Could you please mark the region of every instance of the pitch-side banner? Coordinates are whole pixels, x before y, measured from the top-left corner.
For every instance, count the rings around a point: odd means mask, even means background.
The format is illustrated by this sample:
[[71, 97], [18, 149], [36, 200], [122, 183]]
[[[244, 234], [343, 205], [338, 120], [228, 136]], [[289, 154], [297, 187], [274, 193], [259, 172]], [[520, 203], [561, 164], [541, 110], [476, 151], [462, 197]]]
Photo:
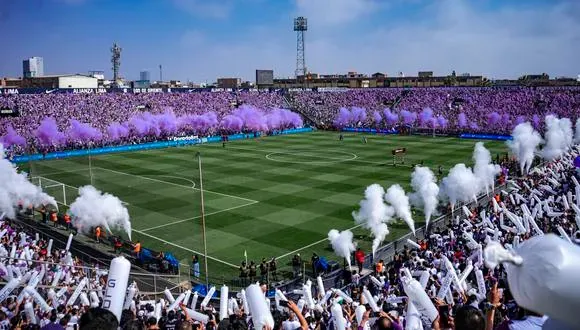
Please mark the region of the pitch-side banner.
[[127, 93], [131, 94], [152, 93], [175, 93], [222, 92], [230, 92], [234, 93], [243, 92], [248, 93], [271, 92], [280, 92], [283, 90], [270, 88], [271, 89], [251, 89], [211, 88], [65, 88], [61, 89], [29, 88], [0, 88], [0, 95], [40, 94], [91, 94], [114, 93]]

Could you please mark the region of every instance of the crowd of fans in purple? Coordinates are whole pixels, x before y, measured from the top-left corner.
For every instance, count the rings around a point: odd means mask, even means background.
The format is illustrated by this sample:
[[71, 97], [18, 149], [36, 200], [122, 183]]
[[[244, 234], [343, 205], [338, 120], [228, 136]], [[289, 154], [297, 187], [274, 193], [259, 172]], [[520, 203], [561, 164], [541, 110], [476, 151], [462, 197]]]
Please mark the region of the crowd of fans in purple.
[[[190, 134], [204, 135], [250, 131], [265, 131], [302, 126], [294, 114], [280, 110], [289, 104], [298, 112], [304, 113], [322, 127], [364, 126], [381, 127], [404, 125], [435, 128], [451, 132], [509, 133], [518, 122], [529, 121], [539, 129], [547, 113], [574, 119], [580, 108], [580, 88], [516, 88], [504, 89], [456, 88], [452, 89], [416, 89], [352, 90], [331, 93], [301, 92], [288, 95], [277, 93], [260, 93], [120, 94], [63, 95], [59, 94], [24, 95], [0, 98], [0, 107], [19, 107], [21, 117], [0, 119], [0, 137], [16, 153], [30, 152], [30, 146], [42, 152], [84, 146], [90, 141], [97, 144], [134, 143]], [[580, 243], [578, 220], [568, 205], [579, 204], [578, 188], [574, 194], [573, 185], [580, 177], [570, 161], [579, 152], [575, 149], [571, 155], [547, 164], [527, 177], [516, 181], [513, 188], [501, 193], [494, 200], [506, 207], [500, 209], [492, 202], [472, 208], [469, 215], [454, 221], [444, 229], [435, 231], [416, 248], [407, 249], [363, 281], [357, 273], [351, 278], [352, 284], [345, 291], [315, 292], [315, 303], [304, 296], [296, 303], [280, 304], [280, 296], [272, 310], [275, 323], [273, 329], [369, 329], [495, 329], [543, 329], [548, 316], [519, 307], [510, 291], [504, 266], [492, 270], [485, 268], [481, 248], [492, 240], [512, 249], [528, 239], [553, 232], [574, 244]], [[0, 225], [0, 276], [7, 281], [16, 279], [21, 288], [12, 296], [0, 296], [0, 329], [51, 329], [78, 328], [84, 315], [86, 329], [112, 329], [118, 326], [118, 320], [99, 309], [101, 288], [106, 272], [84, 268], [65, 250], [51, 250], [47, 242], [19, 230], [14, 224], [3, 221]], [[126, 303], [127, 309], [121, 322], [124, 329], [183, 329], [198, 328], [253, 329], [255, 321], [244, 308], [242, 300], [231, 306], [222, 321], [210, 304], [200, 310], [209, 317], [204, 323], [191, 318], [186, 305], [196, 309], [193, 299], [182, 304], [162, 304], [158, 311], [158, 302], [137, 294]], [[407, 281], [410, 274], [417, 277], [437, 308], [436, 314], [426, 312], [424, 307], [409, 303]], [[523, 229], [510, 227], [502, 221], [507, 210], [525, 218], [526, 209], [535, 209], [540, 200], [551, 211], [546, 213], [541, 205], [534, 213], [537, 224], [528, 223]], [[448, 283], [454, 271], [460, 282]], [[82, 280], [88, 289], [76, 291]], [[570, 323], [553, 328], [573, 329]], [[375, 302], [368, 302], [367, 288]], [[233, 103], [244, 104], [236, 108]]]
[[574, 120], [580, 104], [580, 87], [526, 88], [441, 88], [419, 89], [362, 89], [327, 92], [304, 91], [285, 94], [281, 92], [199, 92], [183, 94], [162, 93], [136, 94], [109, 93], [103, 94], [45, 94], [0, 96], [0, 107], [17, 108], [22, 116], [0, 119], [0, 135], [4, 144], [18, 154], [27, 151], [26, 144], [38, 151], [51, 151], [69, 148], [82, 148], [89, 144], [104, 145], [150, 141], [191, 134], [202, 136], [247, 131], [270, 131], [301, 126], [302, 122], [299, 115], [281, 109], [290, 107], [313, 121], [315, 125], [323, 128], [354, 126], [390, 128], [402, 125], [437, 129], [446, 132], [464, 132], [509, 133], [519, 122], [530, 121], [539, 130], [542, 126], [543, 118], [549, 113]]

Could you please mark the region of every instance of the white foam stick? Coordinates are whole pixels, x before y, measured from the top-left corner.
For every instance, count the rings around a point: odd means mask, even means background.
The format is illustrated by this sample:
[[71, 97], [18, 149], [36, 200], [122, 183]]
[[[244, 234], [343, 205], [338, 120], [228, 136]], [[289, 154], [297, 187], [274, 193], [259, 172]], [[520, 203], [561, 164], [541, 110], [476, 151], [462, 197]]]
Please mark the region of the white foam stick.
[[510, 212], [506, 213], [507, 217], [514, 223], [520, 232], [525, 232], [525, 228], [520, 220], [517, 216]]
[[0, 239], [6, 234], [8, 230], [7, 229], [3, 229], [0, 233]]
[[321, 301], [319, 302], [324, 306], [326, 306], [329, 298], [332, 296], [333, 292], [332, 290], [328, 290], [325, 294]]
[[466, 217], [471, 218], [473, 215], [471, 211], [467, 208], [468, 207], [464, 205], [463, 204], [462, 209]]
[[424, 289], [426, 288], [430, 277], [430, 275], [429, 271], [422, 271], [419, 273], [421, 273], [419, 278], [419, 282]]
[[352, 298], [345, 293], [339, 289], [335, 289], [334, 291], [348, 303], [352, 303], [353, 302]]
[[501, 263], [505, 266], [507, 273], [507, 278], [510, 290], [518, 305], [526, 309], [535, 311], [542, 315], [548, 315], [552, 318], [565, 322], [574, 327], [578, 324], [578, 312], [580, 308], [580, 287], [578, 283], [578, 275], [580, 271], [580, 246], [566, 242], [553, 234], [548, 234], [543, 236], [535, 236], [521, 243], [517, 250], [517, 254], [510, 253], [496, 244], [486, 246], [486, 262], [491, 267]]
[[12, 292], [15, 288], [19, 286], [20, 282], [20, 278], [14, 278], [8, 282], [0, 291], [0, 303], [2, 303]]
[[373, 282], [373, 283], [379, 290], [383, 288], [383, 286], [381, 282], [375, 277], [372, 275], [370, 275], [371, 282]]
[[121, 256], [113, 259], [110, 264], [105, 293], [103, 299], [103, 308], [110, 310], [120, 321], [124, 299], [128, 284], [128, 280], [131, 267], [131, 263], [126, 259]]
[[71, 233], [70, 232], [68, 239], [65, 250], [68, 251], [69, 251], [70, 248], [72, 243], [73, 238], [73, 234]]
[[206, 307], [210, 300], [213, 296], [216, 290], [215, 286], [212, 286], [209, 291], [206, 295], [202, 301], [200, 305], [200, 309], [204, 309]]
[[[86, 277], [79, 282], [79, 283], [75, 289], [75, 290], [67, 302], [66, 306], [70, 306], [74, 304], [77, 299], [84, 288], [88, 281]], [[123, 292], [123, 296], [124, 298], [124, 294]], [[123, 300], [123, 298], [120, 299]]]
[[137, 291], [135, 282], [133, 282], [128, 288], [126, 297], [124, 298], [124, 302], [123, 309], [129, 309], [131, 302], [134, 298]]
[[317, 299], [321, 299], [324, 295], [326, 292], [323, 281], [320, 275], [317, 278]]
[[355, 310], [355, 314], [357, 322], [357, 324], [361, 324], [363, 318], [366, 311], [366, 309], [364, 305], [358, 305]]
[[161, 317], [162, 313], [162, 304], [163, 303], [159, 302], [155, 304], [154, 315], [155, 319], [159, 321]]
[[525, 204], [521, 204], [521, 206], [520, 206], [522, 210], [525, 215], [531, 216], [531, 213], [527, 205]]
[[97, 293], [95, 291], [91, 291], [89, 294], [89, 297], [91, 302], [90, 306], [93, 308], [98, 307], [99, 305], [99, 299]]
[[511, 180], [509, 180], [509, 183], [518, 190], [521, 190], [521, 188], [515, 181]]
[[175, 299], [168, 288], [165, 288], [164, 293], [164, 295], [169, 302], [169, 303], [173, 303], [175, 300]]
[[572, 204], [574, 203], [573, 194], [572, 196], [572, 192], [573, 191], [569, 190], [566, 195], [566, 197], [568, 204]]
[[28, 286], [35, 288], [39, 281], [38, 274], [39, 276], [39, 272], [35, 270], [32, 274], [28, 283]]
[[414, 241], [410, 239], [407, 239], [406, 241], [408, 245], [409, 245], [414, 248], [419, 249], [421, 249], [421, 246], [419, 244]]
[[62, 275], [62, 270], [59, 268], [55, 274], [54, 272], [54, 276], [51, 285], [53, 288], [57, 286], [60, 279]]
[[228, 314], [231, 315], [232, 315], [238, 312], [239, 308], [237, 300], [233, 297], [231, 297], [228, 301]]
[[250, 305], [249, 304], [247, 298], [246, 292], [243, 288], [240, 292], [241, 297], [242, 301], [242, 306], [243, 304], [244, 311], [247, 315], [251, 315]]
[[190, 303], [190, 308], [193, 310], [195, 310], [198, 298], [198, 293], [196, 292], [194, 292], [191, 304]]
[[455, 270], [452, 264], [446, 256], [443, 256], [444, 265], [447, 271], [450, 272], [451, 272], [452, 276], [453, 284], [454, 282], [456, 289], [457, 287], [458, 292], [463, 293], [462, 287], [460, 284], [459, 279]]
[[376, 302], [371, 294], [366, 287], [363, 287], [363, 295], [365, 298], [365, 299], [371, 308], [374, 312], [380, 312], [380, 310]]
[[15, 266], [11, 269], [13, 269], [15, 276], [15, 277], [20, 278], [22, 278], [22, 274], [20, 268], [21, 267]]
[[303, 311], [304, 306], [306, 305], [306, 301], [302, 298], [300, 298], [297, 303], [297, 306], [298, 310]]
[[519, 232], [517, 228], [511, 227], [504, 225], [500, 225], [500, 227], [502, 230], [510, 232], [516, 234]]
[[478, 267], [475, 271], [476, 281], [477, 279], [478, 293], [479, 295], [485, 297], [487, 293], [483, 275], [483, 273]]
[[569, 236], [563, 228], [559, 225], [558, 224], [557, 229], [558, 231], [564, 240], [568, 241], [569, 243], [573, 243], [572, 242]]
[[501, 193], [505, 195], [509, 195], [509, 193], [508, 192], [504, 190], [500, 190]]
[[466, 228], [470, 229], [474, 227], [473, 226], [467, 219], [463, 219], [463, 224], [464, 222], [465, 228]]
[[412, 278], [406, 277], [402, 277], [403, 287], [405, 292], [409, 299], [417, 308], [423, 315], [429, 319], [431, 324], [438, 316], [438, 312], [425, 291], [421, 286], [419, 282]]
[[494, 212], [498, 212], [499, 210], [499, 206], [496, 200], [494, 199], [496, 198], [492, 198], [492, 201]]
[[516, 248], [517, 248], [520, 242], [520, 238], [519, 236], [515, 236], [513, 242], [513, 247]]
[[220, 321], [225, 319], [229, 317], [227, 308], [228, 304], [228, 299], [229, 289], [227, 286], [223, 285], [220, 290], [220, 306], [219, 317]]
[[[167, 311], [171, 311], [171, 310], [175, 311], [183, 301], [185, 297], [185, 293], [182, 293], [168, 306]], [[227, 304], [226, 307], [227, 309]], [[227, 300], [226, 301], [227, 303]]]
[[331, 310], [332, 317], [334, 321], [335, 329], [336, 330], [345, 330], [346, 328], [346, 320], [343, 315], [342, 311], [342, 307], [338, 304], [336, 304], [336, 303], [332, 305]]
[[[90, 304], [87, 293], [85, 292], [81, 292], [80, 297], [79, 295], [80, 301], [82, 306], [90, 306]], [[133, 303], [135, 302], [133, 301], [132, 301]]]
[[184, 304], [187, 306], [189, 302], [191, 294], [191, 290], [187, 290], [185, 293], [185, 297], [182, 302]]
[[399, 296], [389, 295], [391, 296], [387, 297], [386, 302], [389, 304], [399, 304], [404, 303], [407, 299], [407, 297], [403, 296]]
[[552, 178], [547, 178], [547, 180], [551, 183], [553, 187], [557, 187], [561, 185], [558, 182]]
[[406, 326], [405, 325], [405, 330], [424, 330], [421, 319], [421, 315], [417, 309], [417, 308], [410, 300], [407, 305], [405, 320]]
[[516, 203], [513, 195], [510, 194], [509, 197], [510, 201], [512, 205], [516, 205]]
[[302, 296], [303, 294], [304, 296], [304, 291], [299, 289], [294, 289], [293, 292], [293, 294]]
[[249, 306], [252, 313], [252, 318], [255, 329], [262, 329], [266, 326], [273, 328], [274, 324], [274, 321], [269, 308], [267, 304], [261, 289], [259, 285], [255, 284], [251, 284], [247, 289], [246, 293]]
[[460, 283], [465, 283], [467, 278], [471, 272], [472, 272], [474, 268], [472, 264], [468, 264], [466, 268], [461, 274], [459, 278]]
[[310, 280], [308, 280], [306, 284], [303, 285], [304, 297], [306, 302], [311, 310], [314, 309], [315, 305], [314, 300], [312, 296], [311, 287], [312, 284]]
[[525, 229], [526, 234], [527, 233], [531, 232], [530, 231], [529, 216], [525, 215], [524, 214], [522, 221], [523, 219], [523, 225]]
[[65, 294], [68, 289], [68, 287], [63, 287], [56, 293], [55, 298], [57, 298], [57, 299], [61, 297]]
[[34, 311], [32, 303], [28, 302], [24, 305], [24, 307], [25, 313], [30, 323], [34, 324], [38, 324], [38, 321], [34, 312]]
[[209, 320], [209, 316], [205, 314], [200, 313], [191, 309], [187, 308], [186, 311], [190, 318], [196, 321], [200, 322], [204, 324], [207, 324]]
[[525, 188], [529, 190], [531, 190], [530, 186], [528, 185], [526, 181], [524, 181], [522, 182]]

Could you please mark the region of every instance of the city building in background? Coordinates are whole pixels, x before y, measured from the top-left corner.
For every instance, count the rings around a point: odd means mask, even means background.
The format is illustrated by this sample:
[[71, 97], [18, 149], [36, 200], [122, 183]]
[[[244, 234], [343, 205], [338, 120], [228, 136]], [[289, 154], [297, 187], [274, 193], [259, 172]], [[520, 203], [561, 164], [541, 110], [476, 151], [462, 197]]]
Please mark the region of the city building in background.
[[141, 71], [140, 74], [140, 81], [151, 81], [150, 76], [151, 78], [150, 71]]
[[18, 88], [44, 88], [49, 89], [84, 88], [94, 89], [99, 87], [98, 79], [94, 77], [85, 75], [75, 74], [70, 74], [66, 75], [50, 75], [39, 77], [24, 78], [19, 81], [11, 81], [10, 83], [18, 86]]
[[272, 87], [273, 85], [274, 74], [273, 70], [256, 70], [256, 83], [255, 85], [259, 88], [265, 88]]
[[41, 57], [32, 57], [23, 61], [23, 78], [41, 77], [44, 75], [44, 71], [43, 58]]

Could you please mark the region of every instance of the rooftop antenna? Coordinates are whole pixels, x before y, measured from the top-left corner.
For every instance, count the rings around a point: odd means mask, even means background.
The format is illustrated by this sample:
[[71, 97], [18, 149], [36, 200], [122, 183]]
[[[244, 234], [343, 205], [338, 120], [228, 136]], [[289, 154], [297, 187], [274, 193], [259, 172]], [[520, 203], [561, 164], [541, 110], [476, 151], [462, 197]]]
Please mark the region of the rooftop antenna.
[[118, 46], [116, 42], [115, 42], [110, 50], [111, 52], [111, 59], [113, 74], [113, 80], [116, 84], [119, 78], [119, 73], [120, 63], [121, 53], [122, 49]]

